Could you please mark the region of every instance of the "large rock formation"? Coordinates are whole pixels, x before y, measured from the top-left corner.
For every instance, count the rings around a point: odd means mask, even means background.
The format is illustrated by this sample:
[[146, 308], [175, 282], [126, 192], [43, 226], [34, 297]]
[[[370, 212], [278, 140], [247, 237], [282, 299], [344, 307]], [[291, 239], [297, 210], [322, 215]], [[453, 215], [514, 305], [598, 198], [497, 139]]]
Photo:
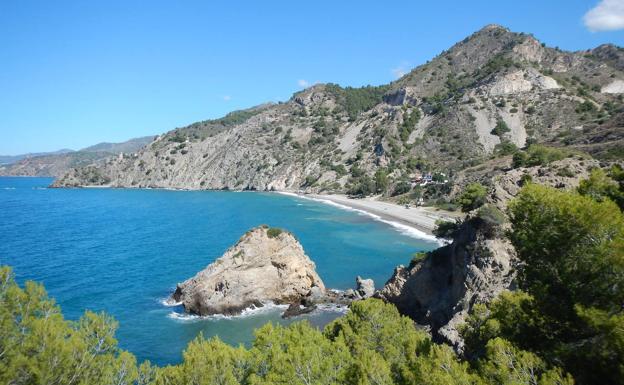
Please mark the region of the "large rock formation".
[[222, 314], [229, 315], [239, 314], [242, 310], [251, 306], [261, 306], [268, 302], [282, 304], [298, 302], [311, 291], [323, 294], [325, 290], [323, 282], [315, 271], [315, 265], [305, 253], [300, 243], [288, 232], [261, 226], [248, 231], [235, 245], [230, 248], [218, 259], [192, 278], [179, 284], [172, 297], [173, 301], [181, 303], [187, 312], [202, 315]]

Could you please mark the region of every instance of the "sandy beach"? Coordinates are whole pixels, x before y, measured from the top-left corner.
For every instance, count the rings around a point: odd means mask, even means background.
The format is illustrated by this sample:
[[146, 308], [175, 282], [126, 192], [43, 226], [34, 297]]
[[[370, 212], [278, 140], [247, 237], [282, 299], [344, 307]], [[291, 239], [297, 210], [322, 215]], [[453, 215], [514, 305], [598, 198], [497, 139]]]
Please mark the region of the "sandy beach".
[[378, 200], [375, 198], [352, 199], [344, 195], [332, 194], [325, 195], [313, 194], [306, 194], [301, 196], [317, 200], [330, 202], [366, 212], [378, 216], [384, 220], [397, 222], [407, 226], [412, 227], [427, 234], [432, 234], [436, 220], [454, 220], [457, 218], [463, 217], [463, 213], [440, 210], [432, 207], [413, 207], [407, 208], [404, 206]]

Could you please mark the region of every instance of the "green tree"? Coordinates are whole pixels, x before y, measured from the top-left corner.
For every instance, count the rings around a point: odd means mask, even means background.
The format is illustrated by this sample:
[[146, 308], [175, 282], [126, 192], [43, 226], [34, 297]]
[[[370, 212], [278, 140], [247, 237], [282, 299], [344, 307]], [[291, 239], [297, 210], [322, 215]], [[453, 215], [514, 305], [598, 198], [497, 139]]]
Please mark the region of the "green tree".
[[462, 194], [459, 197], [457, 202], [461, 207], [463, 212], [467, 212], [478, 208], [484, 204], [486, 200], [487, 191], [485, 187], [479, 183], [475, 182], [469, 184], [464, 190]]
[[330, 340], [343, 343], [348, 347], [354, 357], [358, 357], [365, 351], [375, 352], [389, 364], [396, 382], [401, 382], [406, 378], [410, 365], [417, 355], [426, 352], [430, 349], [431, 341], [426, 333], [416, 330], [411, 319], [399, 315], [396, 307], [376, 299], [370, 299], [366, 301], [357, 301], [352, 303], [348, 314], [338, 319], [327, 326], [324, 333]]
[[[509, 206], [509, 214], [512, 227], [510, 239], [516, 249], [519, 260], [517, 268], [520, 291], [502, 295], [490, 304], [489, 311], [477, 306], [463, 330], [467, 346], [466, 355], [472, 357], [482, 357], [489, 341], [496, 337], [501, 337], [513, 343], [519, 348], [533, 352], [550, 365], [561, 365], [581, 384], [624, 384], [624, 316], [623, 312], [624, 292], [624, 217], [616, 205], [610, 200], [598, 202], [587, 196], [528, 183]], [[556, 383], [565, 383], [566, 379], [550, 372], [546, 377]]]
[[15, 282], [11, 270], [4, 266], [0, 270], [0, 369], [0, 384], [133, 384], [137, 377], [136, 362], [134, 356], [118, 349], [114, 335], [117, 325], [109, 316], [88, 312], [77, 322], [66, 321], [54, 301], [49, 299], [42, 286], [32, 282], [27, 282], [22, 290]]
[[190, 342], [183, 354], [183, 361], [180, 365], [166, 367], [160, 370], [156, 380], [156, 384], [164, 384], [223, 385], [236, 385], [244, 382], [248, 373], [249, 352], [242, 348], [234, 348], [222, 342], [217, 338], [205, 340], [201, 334], [196, 339]]
[[341, 341], [333, 342], [325, 338], [319, 330], [310, 326], [307, 322], [298, 322], [287, 327], [266, 325], [256, 331], [253, 346], [250, 351], [251, 361], [249, 383], [318, 384], [345, 383], [347, 379], [346, 375], [351, 368], [352, 362], [348, 349]]
[[510, 132], [510, 129], [504, 120], [500, 119], [498, 119], [496, 126], [492, 129], [491, 133], [492, 135], [496, 135], [500, 137], [502, 137], [505, 133]]
[[435, 230], [434, 228], [433, 233], [436, 237], [441, 238], [450, 239], [454, 238], [461, 225], [461, 221], [458, 220], [454, 221], [437, 220], [435, 223], [436, 225]]
[[375, 180], [376, 190], [378, 193], [382, 193], [386, 191], [388, 186], [388, 179], [386, 171], [382, 169], [378, 169], [375, 174]]
[[487, 351], [486, 359], [481, 362], [480, 370], [484, 378], [493, 384], [510, 385], [518, 385], [522, 384], [531, 385], [537, 384], [542, 385], [573, 385], [574, 382], [569, 375], [564, 375], [559, 369], [554, 369], [548, 370], [546, 364], [535, 354], [517, 349], [510, 342], [500, 338], [496, 338], [489, 341], [486, 347]]
[[[624, 192], [622, 189], [622, 185], [611, 178], [606, 172], [597, 168], [592, 170], [588, 179], [581, 181], [577, 191], [581, 194], [588, 196], [597, 201], [602, 201], [606, 199], [610, 199], [618, 205], [622, 211], [624, 208]], [[617, 168], [614, 168], [614, 173], [617, 178]]]

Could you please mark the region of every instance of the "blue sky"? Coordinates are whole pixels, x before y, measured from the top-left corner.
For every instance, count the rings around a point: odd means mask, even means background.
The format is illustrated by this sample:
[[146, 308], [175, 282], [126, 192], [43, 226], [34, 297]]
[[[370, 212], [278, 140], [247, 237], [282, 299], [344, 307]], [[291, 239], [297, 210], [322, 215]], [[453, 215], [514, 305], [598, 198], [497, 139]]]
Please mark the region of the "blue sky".
[[584, 15], [598, 4], [599, 0], [531, 1], [316, 1], [212, 2], [204, 1], [45, 1], [7, 0], [0, 3], [0, 155], [68, 148], [78, 149], [101, 141], [121, 141], [134, 137], [160, 133], [200, 120], [221, 116], [230, 111], [269, 101], [286, 100], [306, 83], [333, 82], [346, 86], [388, 83], [398, 73], [425, 62], [443, 50], [489, 23], [501, 24], [515, 31], [532, 33], [546, 44], [569, 50], [585, 49], [609, 42], [624, 46], [624, 0], [606, 0], [584, 20]]

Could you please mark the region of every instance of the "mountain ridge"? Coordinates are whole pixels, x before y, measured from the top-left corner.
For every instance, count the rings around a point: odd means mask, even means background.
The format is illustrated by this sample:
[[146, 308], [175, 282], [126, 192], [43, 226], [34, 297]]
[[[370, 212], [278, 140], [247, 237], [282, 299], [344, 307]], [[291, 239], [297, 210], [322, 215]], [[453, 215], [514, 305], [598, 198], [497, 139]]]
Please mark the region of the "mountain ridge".
[[[58, 187], [101, 185], [116, 187], [154, 187], [192, 189], [275, 190], [303, 190], [311, 192], [347, 192], [357, 195], [385, 192], [390, 194], [417, 173], [443, 173], [452, 177], [464, 169], [478, 165], [506, 151], [533, 143], [543, 143], [553, 146], [577, 146], [604, 157], [621, 157], [624, 140], [620, 123], [623, 112], [624, 73], [620, 65], [620, 47], [602, 46], [586, 51], [568, 52], [546, 46], [529, 34], [516, 33], [497, 25], [488, 25], [397, 80], [386, 85], [356, 88], [327, 84], [318, 84], [296, 93], [286, 102], [258, 106], [230, 113], [220, 119], [199, 122], [167, 132], [134, 155], [72, 170], [53, 184]], [[384, 191], [373, 186], [376, 174], [387, 182]], [[612, 127], [608, 135], [603, 128]]]
[[[115, 143], [103, 142], [76, 151], [67, 149], [46, 153], [39, 153], [18, 155], [12, 158], [9, 163], [0, 164], [0, 175], [7, 176], [50, 176], [57, 177], [66, 173], [73, 168], [100, 163], [105, 159], [126, 152], [135, 152], [153, 140], [157, 136], [146, 136], [144, 137], [134, 138], [124, 142]], [[0, 155], [0, 159], [5, 158]]]

